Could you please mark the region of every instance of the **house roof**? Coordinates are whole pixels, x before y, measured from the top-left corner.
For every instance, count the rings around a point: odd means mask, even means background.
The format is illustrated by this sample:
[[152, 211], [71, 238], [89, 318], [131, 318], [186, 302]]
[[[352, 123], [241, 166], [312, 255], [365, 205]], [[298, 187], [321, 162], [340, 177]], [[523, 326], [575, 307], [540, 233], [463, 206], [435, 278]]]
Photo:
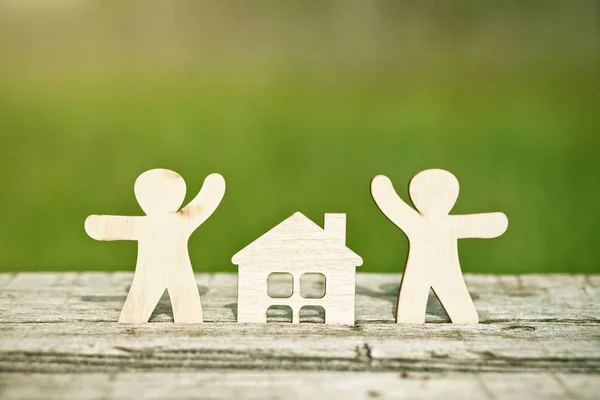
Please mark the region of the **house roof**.
[[309, 219], [300, 212], [296, 212], [250, 244], [233, 256], [232, 262], [237, 265], [248, 263], [282, 262], [289, 263], [309, 263], [313, 262], [321, 264], [326, 263], [331, 266], [344, 265], [360, 266], [363, 262], [362, 258], [345, 246], [345, 231], [343, 237], [338, 237], [322, 228]]

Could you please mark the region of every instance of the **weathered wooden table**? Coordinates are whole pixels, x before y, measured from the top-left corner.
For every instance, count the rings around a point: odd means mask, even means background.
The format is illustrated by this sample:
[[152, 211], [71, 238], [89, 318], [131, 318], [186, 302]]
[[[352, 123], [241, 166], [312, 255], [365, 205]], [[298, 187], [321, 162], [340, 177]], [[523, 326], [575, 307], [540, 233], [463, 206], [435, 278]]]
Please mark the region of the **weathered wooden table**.
[[[304, 398], [319, 399], [334, 395], [341, 399], [487, 398], [491, 399], [552, 398], [583, 399], [600, 398], [600, 276], [533, 275], [513, 276], [466, 275], [466, 280], [483, 322], [477, 326], [457, 326], [450, 324], [434, 296], [429, 297], [427, 325], [398, 325], [393, 322], [400, 275], [358, 274], [356, 327], [307, 323], [296, 325], [278, 323], [236, 324], [236, 276], [232, 274], [201, 274], [196, 276], [203, 300], [205, 323], [196, 325], [173, 325], [168, 297], [164, 296], [148, 325], [128, 325], [116, 323], [131, 280], [130, 273], [59, 273], [55, 274], [0, 274], [0, 399], [141, 399], [228, 398], [251, 399]], [[271, 315], [273, 321], [284, 316]], [[320, 320], [318, 314], [308, 319]]]

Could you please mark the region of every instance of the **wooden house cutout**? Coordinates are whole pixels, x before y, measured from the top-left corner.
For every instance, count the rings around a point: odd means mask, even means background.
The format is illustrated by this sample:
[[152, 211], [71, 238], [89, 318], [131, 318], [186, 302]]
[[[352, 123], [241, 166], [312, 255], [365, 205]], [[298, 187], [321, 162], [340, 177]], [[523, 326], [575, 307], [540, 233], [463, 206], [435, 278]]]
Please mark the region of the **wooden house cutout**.
[[[298, 211], [291, 216], [244, 248], [233, 257], [232, 262], [239, 266], [238, 279], [238, 322], [251, 323], [266, 323], [266, 310], [271, 306], [289, 306], [292, 310], [292, 323], [298, 323], [300, 319], [300, 309], [305, 306], [321, 306], [325, 312], [325, 323], [354, 325], [355, 315], [355, 283], [356, 267], [362, 265], [363, 259], [345, 246], [346, 226], [346, 214], [325, 214], [324, 230]], [[303, 274], [319, 273], [325, 276], [325, 287], [324, 296], [320, 298], [306, 298], [301, 295], [301, 279]], [[292, 288], [290, 297], [272, 298], [268, 293], [268, 278], [273, 273], [289, 273], [292, 278]]]

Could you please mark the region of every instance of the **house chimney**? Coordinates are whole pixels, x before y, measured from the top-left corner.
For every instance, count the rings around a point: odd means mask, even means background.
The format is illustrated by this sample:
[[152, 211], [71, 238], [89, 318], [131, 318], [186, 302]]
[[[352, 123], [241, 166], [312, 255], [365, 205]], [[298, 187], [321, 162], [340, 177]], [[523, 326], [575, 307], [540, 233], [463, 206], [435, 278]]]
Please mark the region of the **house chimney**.
[[333, 239], [340, 242], [343, 245], [345, 245], [346, 233], [346, 214], [338, 213], [339, 214], [330, 213], [326, 213], [324, 219], [324, 229], [327, 234]]

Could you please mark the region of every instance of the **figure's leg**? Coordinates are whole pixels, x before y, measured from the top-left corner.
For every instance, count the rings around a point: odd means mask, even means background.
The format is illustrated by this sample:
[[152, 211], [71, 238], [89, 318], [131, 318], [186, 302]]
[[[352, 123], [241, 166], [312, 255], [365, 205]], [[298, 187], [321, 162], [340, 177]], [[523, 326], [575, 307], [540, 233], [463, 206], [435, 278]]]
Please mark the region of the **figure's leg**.
[[401, 283], [398, 301], [396, 323], [424, 323], [425, 319], [426, 309], [430, 286], [429, 282], [423, 274], [419, 274], [419, 268], [411, 269], [411, 265], [407, 264]]
[[175, 272], [176, 276], [170, 281], [167, 288], [172, 305], [175, 323], [199, 323], [203, 322], [203, 316], [200, 295], [192, 268], [182, 273], [179, 271]]
[[166, 288], [162, 281], [148, 279], [147, 275], [142, 272], [136, 271], [126, 300], [119, 318], [119, 323], [147, 323], [152, 313], [159, 301]]
[[459, 267], [456, 273], [444, 275], [445, 280], [435, 281], [432, 288], [449, 317], [452, 323], [461, 324], [478, 324], [479, 320], [476, 308], [472, 300]]

